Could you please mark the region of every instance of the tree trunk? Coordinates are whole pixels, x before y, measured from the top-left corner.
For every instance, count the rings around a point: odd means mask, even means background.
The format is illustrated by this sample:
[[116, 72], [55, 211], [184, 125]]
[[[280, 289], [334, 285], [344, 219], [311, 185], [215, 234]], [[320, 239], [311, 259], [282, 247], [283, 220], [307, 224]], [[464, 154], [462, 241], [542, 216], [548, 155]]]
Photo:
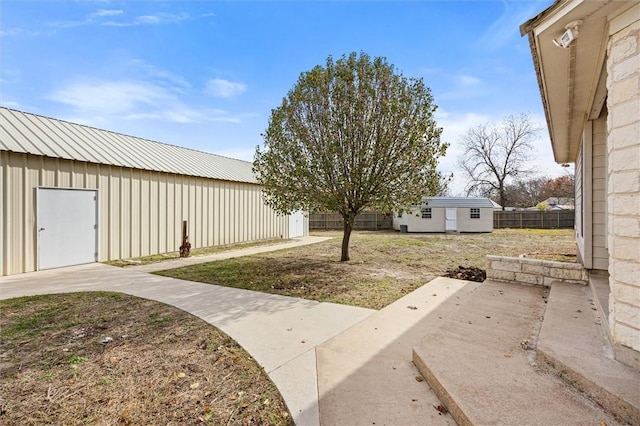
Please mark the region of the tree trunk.
[[344, 229], [342, 245], [341, 261], [349, 261], [349, 245], [350, 237], [353, 227], [353, 219], [349, 217], [343, 217], [344, 223]]

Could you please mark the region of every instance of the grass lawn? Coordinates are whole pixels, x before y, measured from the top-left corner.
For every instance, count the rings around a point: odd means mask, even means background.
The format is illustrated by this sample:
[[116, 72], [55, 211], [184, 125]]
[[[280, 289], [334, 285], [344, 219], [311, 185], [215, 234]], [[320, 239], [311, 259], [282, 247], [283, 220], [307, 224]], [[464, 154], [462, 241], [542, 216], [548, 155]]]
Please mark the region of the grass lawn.
[[256, 362], [228, 336], [201, 320], [178, 309], [156, 302], [117, 293], [91, 292], [15, 298], [0, 302], [0, 425], [82, 424], [119, 425], [163, 424], [168, 425], [220, 425], [237, 424], [292, 425], [291, 417], [277, 389]]
[[575, 259], [576, 249], [573, 230], [497, 229], [493, 233], [477, 234], [402, 234], [392, 231], [354, 232], [351, 238], [349, 262], [339, 262], [342, 232], [320, 232], [313, 235], [335, 237], [326, 242], [285, 250], [161, 271], [157, 274], [182, 279], [316, 300], [380, 309], [444, 273], [459, 266], [487, 269], [486, 255], [518, 256], [523, 254], [533, 257], [562, 260]]

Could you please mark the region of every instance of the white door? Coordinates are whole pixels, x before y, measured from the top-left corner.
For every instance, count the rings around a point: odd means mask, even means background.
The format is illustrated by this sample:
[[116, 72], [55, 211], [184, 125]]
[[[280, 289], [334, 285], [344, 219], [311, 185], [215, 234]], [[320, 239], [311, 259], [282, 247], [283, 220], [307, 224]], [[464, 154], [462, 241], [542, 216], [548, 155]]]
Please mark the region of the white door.
[[289, 225], [289, 238], [301, 237], [304, 236], [304, 215], [302, 211], [297, 211], [290, 214]]
[[97, 261], [98, 234], [97, 223], [98, 206], [97, 195], [97, 190], [88, 190], [49, 188], [37, 188], [37, 230], [38, 270], [89, 263]]
[[445, 231], [455, 231], [457, 230], [457, 226], [456, 222], [457, 218], [457, 209], [455, 208], [446, 208], [445, 215]]

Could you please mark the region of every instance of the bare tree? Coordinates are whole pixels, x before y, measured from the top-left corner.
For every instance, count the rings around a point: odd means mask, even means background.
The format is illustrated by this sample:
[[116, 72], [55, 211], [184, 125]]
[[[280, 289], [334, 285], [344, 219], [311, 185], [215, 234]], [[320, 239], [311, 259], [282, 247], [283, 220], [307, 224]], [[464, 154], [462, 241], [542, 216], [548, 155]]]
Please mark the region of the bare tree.
[[461, 140], [465, 151], [458, 163], [460, 168], [467, 177], [469, 181], [466, 188], [467, 194], [480, 194], [486, 196], [495, 195], [504, 209], [508, 201], [506, 197], [506, 186], [511, 183], [523, 178], [535, 170], [527, 164], [533, 150], [533, 142], [537, 136], [540, 129], [534, 126], [527, 114], [521, 114], [517, 116], [507, 116], [498, 123], [487, 123], [479, 124], [469, 129]]

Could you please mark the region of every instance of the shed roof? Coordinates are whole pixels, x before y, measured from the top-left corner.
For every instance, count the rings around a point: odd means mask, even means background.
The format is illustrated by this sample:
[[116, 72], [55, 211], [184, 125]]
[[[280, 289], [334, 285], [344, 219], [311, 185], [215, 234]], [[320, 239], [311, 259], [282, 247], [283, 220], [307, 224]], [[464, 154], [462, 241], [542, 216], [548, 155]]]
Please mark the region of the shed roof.
[[252, 171], [252, 163], [245, 161], [136, 137], [6, 108], [0, 106], [0, 150], [87, 162], [139, 169], [231, 181], [257, 183]]
[[452, 208], [456, 207], [467, 208], [493, 208], [494, 206], [490, 199], [481, 197], [432, 197], [423, 199], [423, 202], [430, 207], [437, 207]]

